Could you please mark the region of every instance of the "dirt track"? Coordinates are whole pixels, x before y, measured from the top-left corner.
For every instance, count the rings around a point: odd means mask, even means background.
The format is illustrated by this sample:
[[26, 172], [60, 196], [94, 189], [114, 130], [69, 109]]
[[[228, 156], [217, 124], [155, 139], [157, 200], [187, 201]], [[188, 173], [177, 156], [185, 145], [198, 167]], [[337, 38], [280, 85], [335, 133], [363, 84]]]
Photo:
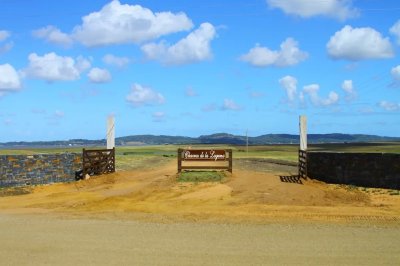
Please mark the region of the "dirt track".
[[[56, 264], [128, 264], [212, 265], [219, 264], [233, 265], [288, 264], [386, 264], [391, 265], [400, 263], [400, 197], [383, 192], [373, 193], [323, 183], [311, 180], [298, 180], [290, 177], [291, 171], [251, 171], [244, 167], [237, 169], [221, 183], [176, 183], [176, 164], [172, 162], [156, 169], [144, 169], [132, 171], [123, 171], [78, 182], [35, 187], [29, 194], [0, 197], [0, 240], [0, 259], [15, 265], [30, 264]], [[31, 256], [19, 255], [25, 252]]]
[[400, 261], [400, 232], [397, 228], [369, 227], [362, 226], [286, 224], [252, 225], [189, 223], [160, 223], [88, 219], [68, 219], [57, 217], [0, 214], [0, 260], [7, 265], [397, 265]]

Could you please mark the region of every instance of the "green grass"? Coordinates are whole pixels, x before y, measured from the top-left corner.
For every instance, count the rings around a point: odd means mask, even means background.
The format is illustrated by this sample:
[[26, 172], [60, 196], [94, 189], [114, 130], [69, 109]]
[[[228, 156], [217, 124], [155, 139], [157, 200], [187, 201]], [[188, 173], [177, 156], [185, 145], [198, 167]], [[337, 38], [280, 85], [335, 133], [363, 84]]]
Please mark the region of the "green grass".
[[184, 171], [186, 172], [181, 172], [178, 176], [177, 181], [180, 182], [196, 182], [194, 183], [203, 182], [221, 182], [225, 177], [226, 176], [224, 172], [220, 171]]
[[[293, 162], [297, 162], [298, 158], [298, 145], [293, 145], [283, 144], [281, 145], [272, 145], [248, 146], [248, 150], [246, 146], [220, 145], [163, 145], [141, 146], [120, 146], [116, 147], [116, 163], [117, 169], [127, 170], [140, 168], [147, 165], [153, 167], [176, 159], [178, 148], [186, 148], [190, 147], [194, 149], [233, 149], [233, 159], [259, 158], [264, 159], [273, 159]], [[351, 144], [342, 144], [315, 144], [309, 145], [309, 150], [322, 151], [347, 152], [377, 152], [400, 153], [400, 143], [373, 143]], [[13, 149], [0, 149], [0, 155], [28, 155], [42, 153], [82, 152], [82, 147], [67, 147], [65, 148], [35, 148]], [[88, 147], [88, 149], [96, 149], [105, 147]]]

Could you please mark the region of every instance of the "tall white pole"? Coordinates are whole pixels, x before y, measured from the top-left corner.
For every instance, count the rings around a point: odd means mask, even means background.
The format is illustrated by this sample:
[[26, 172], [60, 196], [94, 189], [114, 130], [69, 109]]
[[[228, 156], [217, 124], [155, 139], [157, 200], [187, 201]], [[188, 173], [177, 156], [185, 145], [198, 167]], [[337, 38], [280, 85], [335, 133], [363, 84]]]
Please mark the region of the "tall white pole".
[[248, 157], [248, 128], [246, 131], [246, 157]]
[[111, 149], [115, 147], [115, 120], [114, 116], [109, 116], [107, 120], [107, 149]]
[[307, 149], [307, 120], [306, 116], [302, 115], [301, 115], [299, 119], [300, 137], [300, 150], [306, 151]]

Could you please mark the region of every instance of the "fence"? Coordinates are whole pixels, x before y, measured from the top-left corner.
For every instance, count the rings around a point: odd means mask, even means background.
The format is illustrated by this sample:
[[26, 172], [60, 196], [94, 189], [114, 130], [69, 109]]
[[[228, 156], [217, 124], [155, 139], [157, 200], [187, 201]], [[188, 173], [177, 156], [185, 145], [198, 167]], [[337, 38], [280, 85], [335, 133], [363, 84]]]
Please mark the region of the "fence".
[[84, 177], [86, 174], [93, 175], [98, 175], [115, 172], [115, 148], [111, 149], [107, 149], [89, 150], [83, 149], [83, 155], [82, 153], [83, 163], [83, 167], [82, 169]]
[[[214, 150], [212, 149], [208, 150], [178, 149], [178, 173], [185, 169], [216, 169], [227, 170], [232, 173], [233, 166], [233, 162], [232, 149], [220, 150]], [[208, 162], [208, 165], [184, 165], [181, 163], [185, 161]], [[228, 162], [228, 165], [216, 165], [215, 162]]]

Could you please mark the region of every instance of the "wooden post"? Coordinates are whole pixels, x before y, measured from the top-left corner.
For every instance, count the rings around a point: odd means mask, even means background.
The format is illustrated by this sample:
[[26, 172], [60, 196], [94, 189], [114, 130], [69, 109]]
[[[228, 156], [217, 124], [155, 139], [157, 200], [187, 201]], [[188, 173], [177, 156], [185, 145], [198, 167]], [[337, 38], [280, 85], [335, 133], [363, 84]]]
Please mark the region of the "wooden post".
[[115, 152], [115, 148], [114, 146], [112, 151], [113, 157], [113, 161], [112, 172], [115, 172], [115, 165], [116, 157]]
[[232, 149], [228, 149], [227, 152], [228, 150], [229, 158], [229, 162], [228, 171], [232, 173], [233, 171], [233, 154]]
[[180, 173], [182, 169], [182, 152], [183, 150], [179, 148], [178, 151], [177, 157], [178, 159], [178, 173]]
[[300, 150], [305, 151], [307, 150], [307, 121], [306, 116], [302, 115], [299, 120], [300, 120], [299, 126], [300, 132]]

